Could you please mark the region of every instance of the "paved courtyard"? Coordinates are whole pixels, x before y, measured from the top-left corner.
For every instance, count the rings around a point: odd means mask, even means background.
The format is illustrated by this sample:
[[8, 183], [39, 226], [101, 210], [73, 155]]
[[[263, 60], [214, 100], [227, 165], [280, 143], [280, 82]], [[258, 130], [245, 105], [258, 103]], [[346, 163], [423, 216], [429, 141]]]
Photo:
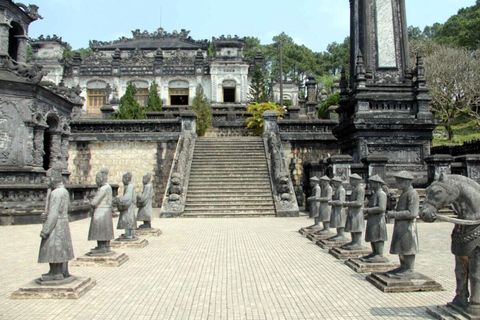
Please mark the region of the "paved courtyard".
[[[96, 279], [97, 285], [78, 300], [11, 300], [11, 293], [48, 270], [48, 265], [36, 263], [40, 239], [41, 225], [11, 226], [0, 227], [0, 319], [262, 319], [431, 319], [425, 312], [425, 306], [444, 304], [454, 297], [453, 257], [449, 251], [452, 225], [446, 223], [418, 224], [421, 252], [417, 256], [417, 270], [430, 276], [443, 285], [445, 291], [412, 293], [383, 293], [365, 280], [365, 275], [358, 274], [298, 233], [298, 228], [312, 224], [306, 216], [296, 218], [201, 218], [157, 219], [152, 223], [164, 232], [160, 237], [148, 237], [149, 245], [141, 249], [116, 249], [126, 253], [130, 259], [120, 267], [71, 267], [71, 273], [78, 276], [88, 276]], [[87, 241], [89, 223], [89, 219], [70, 223], [76, 257], [85, 254], [95, 243]], [[392, 260], [397, 261], [398, 256], [389, 256]], [[392, 224], [387, 227], [391, 235]]]

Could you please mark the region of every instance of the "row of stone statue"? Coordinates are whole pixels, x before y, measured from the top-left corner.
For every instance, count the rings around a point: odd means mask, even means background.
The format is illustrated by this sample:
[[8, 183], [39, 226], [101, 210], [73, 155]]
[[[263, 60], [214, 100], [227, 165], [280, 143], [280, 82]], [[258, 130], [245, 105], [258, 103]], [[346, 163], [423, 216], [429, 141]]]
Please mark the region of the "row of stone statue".
[[[412, 186], [413, 175], [405, 171], [400, 171], [395, 176], [398, 188], [403, 192], [394, 210], [387, 212], [387, 201], [386, 184], [379, 175], [374, 175], [368, 179], [373, 193], [366, 208], [364, 207], [365, 197], [365, 188], [362, 183], [363, 179], [357, 174], [350, 175], [350, 183], [353, 189], [350, 197], [350, 201], [346, 201], [346, 192], [341, 177], [328, 178], [324, 176], [319, 179], [315, 177], [311, 178], [313, 189], [313, 194], [308, 200], [311, 204], [311, 214], [316, 223], [305, 229], [320, 229], [312, 235], [327, 235], [331, 234], [330, 228], [336, 228], [337, 234], [326, 240], [340, 243], [348, 241], [344, 232], [351, 232], [351, 241], [340, 247], [345, 250], [362, 250], [362, 236], [365, 231], [365, 241], [371, 244], [372, 252], [360, 259], [365, 262], [377, 263], [388, 262], [387, 258], [383, 256], [384, 244], [387, 238], [386, 218], [396, 219], [390, 249], [390, 254], [398, 254], [400, 259], [400, 267], [387, 273], [401, 277], [407, 277], [414, 273], [414, 267], [415, 255], [418, 249], [418, 243], [415, 220], [418, 215], [419, 207], [419, 196]], [[324, 228], [319, 227], [321, 222]]]
[[[137, 221], [144, 221], [140, 228], [147, 229], [151, 228], [151, 222], [153, 218], [152, 200], [153, 194], [153, 187], [151, 183], [151, 174], [147, 173], [143, 178], [143, 191], [141, 195], [136, 194], [131, 172], [126, 172], [123, 176], [122, 181], [124, 185], [124, 195], [114, 198], [111, 187], [108, 183], [108, 168], [103, 168], [96, 175], [96, 183], [99, 188], [93, 199], [89, 200], [92, 208], [92, 217], [87, 240], [97, 241], [97, 246], [90, 251], [88, 255], [99, 256], [113, 254], [110, 248], [110, 241], [114, 239], [113, 214], [115, 205], [118, 209], [119, 213], [117, 228], [126, 230], [117, 240], [122, 241], [136, 240], [135, 231], [137, 227]], [[41, 284], [46, 284], [50, 281], [60, 281], [70, 277], [68, 270], [68, 262], [74, 258], [73, 248], [70, 231], [68, 216], [69, 194], [63, 183], [61, 164], [54, 164], [46, 173], [48, 189], [45, 211], [40, 218], [45, 221], [40, 235], [42, 239], [39, 252], [38, 263], [50, 263], [50, 271], [42, 276], [37, 282]], [[139, 209], [135, 216], [135, 204]]]

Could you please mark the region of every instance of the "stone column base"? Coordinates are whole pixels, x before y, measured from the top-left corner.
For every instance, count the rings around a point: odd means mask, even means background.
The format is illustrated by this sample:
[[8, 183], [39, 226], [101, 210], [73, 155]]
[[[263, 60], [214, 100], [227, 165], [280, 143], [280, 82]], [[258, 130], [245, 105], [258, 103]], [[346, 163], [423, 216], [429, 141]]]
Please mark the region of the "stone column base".
[[386, 262], [367, 262], [363, 261], [358, 258], [353, 258], [346, 261], [345, 260], [345, 264], [358, 273], [384, 272], [395, 269], [401, 265], [398, 263], [393, 263], [388, 261]]
[[114, 254], [101, 256], [102, 255], [89, 255], [87, 254], [77, 258], [77, 259], [70, 263], [70, 266], [79, 267], [118, 267], [125, 263], [130, 258], [124, 253], [120, 253], [112, 252]]
[[96, 285], [96, 281], [93, 278], [79, 277], [67, 284], [52, 286], [39, 285], [35, 279], [21, 287], [16, 291], [12, 293], [11, 298], [14, 299], [78, 299], [94, 286]]
[[419, 273], [416, 273], [414, 277], [410, 277], [409, 279], [395, 278], [390, 277], [383, 273], [373, 273], [367, 276], [366, 280], [371, 283], [380, 290], [387, 293], [405, 292], [428, 291], [442, 291], [443, 289], [441, 285], [435, 281], [430, 278]]
[[329, 253], [339, 260], [346, 260], [350, 258], [358, 258], [363, 257], [371, 253], [372, 251], [371, 249], [366, 247], [362, 247], [361, 249], [355, 250], [350, 250], [344, 249], [340, 247], [334, 247], [329, 250]]

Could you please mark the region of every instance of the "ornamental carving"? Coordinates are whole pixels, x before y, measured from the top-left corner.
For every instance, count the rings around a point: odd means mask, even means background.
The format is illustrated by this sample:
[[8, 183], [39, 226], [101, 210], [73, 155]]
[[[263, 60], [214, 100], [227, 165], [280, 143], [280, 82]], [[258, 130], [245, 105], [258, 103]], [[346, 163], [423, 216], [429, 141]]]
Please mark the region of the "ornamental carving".
[[59, 37], [55, 34], [51, 35], [53, 36], [47, 35], [46, 37], [42, 34], [36, 39], [30, 39], [31, 44], [32, 43], [43, 42], [55, 42], [61, 44], [61, 45], [66, 47], [68, 45], [66, 42], [62, 41], [62, 37]]
[[131, 42], [132, 40], [139, 39], [177, 39], [187, 43], [196, 44], [202, 46], [208, 46], [208, 40], [193, 40], [189, 35], [190, 31], [183, 29], [179, 32], [175, 30], [171, 33], [167, 32], [162, 28], [160, 28], [150, 34], [147, 30], [142, 32], [138, 29], [132, 31], [132, 38], [122, 37], [117, 40], [111, 41], [101, 41], [93, 40], [89, 42], [90, 48], [99, 48], [113, 45], [118, 44]]
[[34, 20], [43, 19], [43, 18], [38, 12], [39, 7], [36, 5], [29, 4], [28, 6], [22, 3], [16, 2], [18, 3], [14, 3], [23, 10], [30, 18]]
[[112, 122], [108, 123], [108, 122], [93, 124], [79, 122], [77, 123], [72, 123], [71, 128], [72, 133], [76, 134], [84, 134], [91, 133], [95, 134], [104, 133], [144, 133], [167, 132], [181, 132], [181, 127], [180, 123], [176, 124], [146, 123], [141, 124], [131, 123], [127, 123], [123, 122], [119, 123]]

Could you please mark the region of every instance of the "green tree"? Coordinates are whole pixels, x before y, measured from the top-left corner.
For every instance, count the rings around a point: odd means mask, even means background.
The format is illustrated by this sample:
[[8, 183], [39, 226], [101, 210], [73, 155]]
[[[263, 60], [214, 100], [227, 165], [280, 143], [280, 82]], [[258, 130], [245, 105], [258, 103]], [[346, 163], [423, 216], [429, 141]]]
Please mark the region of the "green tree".
[[334, 105], [338, 105], [340, 100], [340, 94], [341, 93], [337, 92], [336, 93], [329, 95], [325, 101], [318, 107], [317, 112], [320, 119], [327, 119], [329, 116], [328, 108]]
[[246, 129], [250, 130], [254, 135], [260, 136], [263, 134], [263, 130], [264, 122], [262, 116], [265, 111], [269, 110], [273, 110], [279, 112], [279, 118], [283, 118], [283, 108], [275, 103], [271, 102], [267, 102], [263, 103], [256, 103], [249, 105], [247, 105], [246, 109], [246, 113], [251, 115], [246, 119], [247, 125]]
[[30, 44], [27, 44], [26, 51], [26, 58], [27, 62], [31, 61], [33, 58], [33, 50]]
[[437, 31], [433, 39], [440, 43], [463, 48], [465, 49], [474, 50], [480, 48], [480, 3], [478, 0], [475, 5], [470, 7], [460, 9], [457, 14], [450, 17]]
[[254, 37], [246, 37], [243, 50], [244, 57], [247, 59], [252, 60], [254, 59], [256, 54], [259, 49], [263, 52], [264, 48], [261, 44], [260, 40], [258, 38]]
[[212, 109], [204, 93], [203, 87], [199, 84], [196, 89], [196, 94], [193, 100], [191, 110], [195, 111], [197, 115], [196, 130], [198, 136], [203, 136], [208, 128], [211, 127], [213, 120], [213, 116]]
[[257, 65], [254, 70], [252, 77], [252, 79], [249, 90], [249, 103], [257, 103], [268, 102], [268, 97], [266, 84], [264, 75], [261, 66]]
[[158, 87], [157, 82], [153, 81], [149, 89], [149, 95], [147, 101], [146, 111], [162, 111], [162, 101], [158, 93]]
[[212, 42], [210, 42], [208, 49], [208, 56], [213, 58], [216, 55], [215, 50], [214, 43]]
[[144, 110], [135, 99], [135, 95], [137, 91], [136, 87], [134, 86], [132, 82], [129, 82], [125, 94], [121, 98], [118, 113], [113, 116], [116, 119], [146, 119], [146, 114], [145, 116]]

